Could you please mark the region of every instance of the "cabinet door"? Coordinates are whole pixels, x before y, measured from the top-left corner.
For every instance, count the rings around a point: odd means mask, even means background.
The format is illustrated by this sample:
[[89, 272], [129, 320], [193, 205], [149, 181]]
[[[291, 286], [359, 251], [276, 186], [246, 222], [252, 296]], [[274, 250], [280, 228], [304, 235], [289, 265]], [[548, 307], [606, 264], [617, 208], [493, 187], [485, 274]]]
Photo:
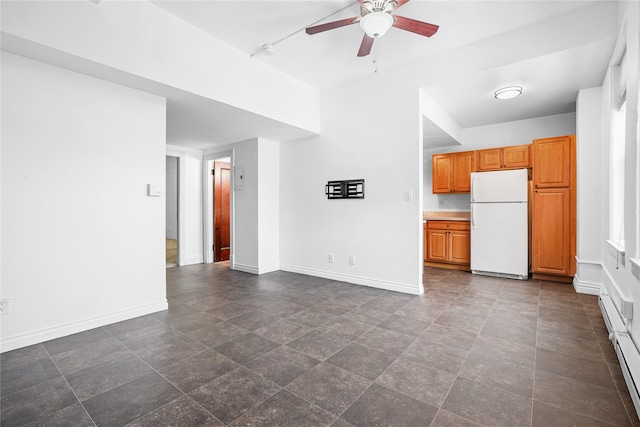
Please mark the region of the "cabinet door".
[[432, 191], [434, 194], [445, 193], [450, 193], [453, 187], [451, 182], [453, 167], [453, 157], [449, 154], [432, 155]]
[[502, 156], [503, 156], [503, 152], [502, 148], [495, 148], [493, 149], [488, 149], [480, 150], [476, 151], [477, 171], [485, 171], [500, 170], [502, 166], [503, 161]]
[[454, 263], [466, 264], [470, 263], [470, 231], [461, 231], [453, 230], [449, 232], [449, 260]]
[[447, 261], [447, 239], [448, 235], [446, 230], [431, 230], [427, 229], [427, 260], [430, 261], [443, 262]]
[[533, 202], [532, 249], [533, 247], [532, 262], [533, 272], [563, 275], [572, 275], [571, 232], [571, 190], [567, 188], [554, 188], [552, 189], [537, 189], [534, 193]]
[[427, 226], [426, 222], [423, 226], [423, 257], [424, 261], [427, 261], [428, 241], [427, 230]]
[[569, 187], [571, 183], [571, 148], [572, 136], [559, 137], [535, 140], [533, 142], [533, 180], [534, 188]]
[[526, 168], [530, 167], [530, 145], [522, 145], [518, 146], [503, 147], [503, 164], [504, 168]]
[[470, 175], [474, 170], [474, 160], [475, 154], [473, 151], [453, 153], [453, 185], [452, 187], [454, 192], [465, 193], [469, 193], [471, 182]]

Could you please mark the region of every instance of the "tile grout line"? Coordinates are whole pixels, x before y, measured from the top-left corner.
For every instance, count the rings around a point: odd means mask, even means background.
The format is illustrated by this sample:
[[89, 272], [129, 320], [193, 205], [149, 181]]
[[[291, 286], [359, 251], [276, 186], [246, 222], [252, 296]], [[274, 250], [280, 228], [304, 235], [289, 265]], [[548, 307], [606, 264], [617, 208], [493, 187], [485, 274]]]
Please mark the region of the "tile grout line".
[[[89, 413], [85, 407], [83, 403], [78, 397], [75, 391], [71, 386], [68, 381], [66, 377], [62, 372], [55, 361], [53, 359], [47, 348], [43, 344], [43, 348], [52, 362], [71, 391], [74, 395], [80, 405], [95, 427], [97, 425], [93, 418]], [[69, 407], [71, 406], [73, 405], [69, 405]], [[52, 416], [52, 414], [48, 416]], [[64, 409], [66, 408], [61, 408]]]

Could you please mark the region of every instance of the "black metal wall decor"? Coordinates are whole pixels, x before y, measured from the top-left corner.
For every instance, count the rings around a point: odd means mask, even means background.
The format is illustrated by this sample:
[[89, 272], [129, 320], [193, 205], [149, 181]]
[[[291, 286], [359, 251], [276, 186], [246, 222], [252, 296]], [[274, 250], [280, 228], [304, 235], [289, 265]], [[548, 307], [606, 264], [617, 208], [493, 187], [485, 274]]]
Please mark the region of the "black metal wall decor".
[[364, 199], [364, 179], [356, 179], [353, 180], [329, 181], [325, 187], [325, 193], [328, 199]]

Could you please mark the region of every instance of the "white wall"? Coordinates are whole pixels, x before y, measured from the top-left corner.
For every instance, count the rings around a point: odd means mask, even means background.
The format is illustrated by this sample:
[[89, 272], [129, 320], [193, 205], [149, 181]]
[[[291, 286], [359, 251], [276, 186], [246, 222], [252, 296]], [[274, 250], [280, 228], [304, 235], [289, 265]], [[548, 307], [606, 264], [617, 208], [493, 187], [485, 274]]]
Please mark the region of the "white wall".
[[178, 265], [198, 264], [203, 262], [203, 212], [202, 208], [203, 198], [202, 166], [203, 151], [170, 145], [166, 145], [166, 155], [178, 158], [179, 187], [178, 196], [179, 200], [178, 213], [179, 234], [178, 249]]
[[258, 197], [258, 266], [260, 274], [280, 270], [280, 143], [260, 138], [258, 145], [258, 184], [259, 188]]
[[259, 244], [258, 233], [259, 214], [258, 205], [258, 138], [234, 144], [234, 168], [244, 168], [244, 184], [241, 189], [236, 189], [235, 175], [232, 179], [234, 195], [234, 222], [235, 235], [233, 251], [235, 269], [256, 274], [259, 274], [258, 251]]
[[[422, 292], [421, 231], [421, 146], [418, 86], [400, 84], [392, 73], [366, 77], [324, 92], [322, 106], [323, 128], [321, 136], [281, 145], [280, 205], [281, 269], [416, 294]], [[325, 184], [330, 180], [365, 179], [365, 198], [361, 200], [328, 200], [324, 193]], [[405, 201], [405, 190], [413, 190], [413, 201]], [[356, 255], [356, 265], [349, 265], [349, 255]], [[328, 253], [335, 254], [335, 263], [328, 263]]]
[[164, 236], [165, 220], [165, 197], [147, 197], [147, 183], [163, 183], [165, 179], [165, 102], [163, 98], [2, 52], [2, 89], [1, 240], [2, 252], [1, 269], [2, 297], [11, 299], [12, 313], [3, 316], [0, 332], [2, 352], [166, 308]]
[[601, 243], [605, 238], [602, 226], [603, 221], [602, 212], [604, 201], [602, 173], [603, 162], [602, 110], [602, 87], [596, 87], [581, 90], [578, 95], [577, 102], [576, 158], [577, 172], [577, 198], [576, 205], [577, 211], [576, 274], [574, 282], [580, 290], [586, 292], [597, 293], [602, 282], [602, 247]]
[[166, 226], [165, 232], [166, 238], [173, 239], [178, 239], [178, 158], [169, 156], [166, 156], [166, 173], [165, 196], [166, 200], [165, 219]]
[[[459, 151], [465, 151], [513, 145], [531, 144], [534, 139], [573, 134], [576, 132], [576, 113], [567, 113], [562, 114], [470, 128], [462, 129], [461, 146], [428, 150], [424, 151], [423, 198], [423, 211], [448, 210], [470, 210], [470, 200], [468, 194], [441, 195], [437, 196], [432, 193], [432, 173], [431, 156], [434, 154]], [[443, 206], [439, 207], [438, 199], [440, 199]]]
[[186, 150], [185, 163], [186, 196], [185, 217], [185, 262], [187, 265], [203, 263], [203, 216], [202, 205], [203, 201], [202, 170], [202, 152], [198, 150]]
[[638, 115], [640, 30], [640, 3], [636, 2], [621, 2], [620, 27], [626, 26], [626, 33], [622, 34], [620, 40], [626, 41], [626, 51], [629, 73], [627, 77], [627, 101], [625, 159], [625, 195], [624, 199], [625, 257], [626, 262], [620, 262], [615, 252], [605, 241], [609, 234], [609, 223], [610, 173], [609, 154], [610, 146], [612, 97], [611, 90], [611, 77], [609, 72], [603, 84], [602, 99], [602, 134], [603, 146], [601, 167], [602, 171], [603, 190], [602, 219], [601, 228], [605, 236], [600, 242], [602, 255], [603, 279], [602, 287], [604, 292], [610, 295], [617, 308], [621, 312], [620, 300], [625, 299], [633, 302], [633, 319], [625, 319], [626, 327], [636, 345], [640, 342], [640, 270], [634, 276], [631, 258], [640, 266], [640, 252], [638, 223], [640, 219], [638, 209], [638, 170], [640, 166], [638, 162], [638, 130], [640, 126]]

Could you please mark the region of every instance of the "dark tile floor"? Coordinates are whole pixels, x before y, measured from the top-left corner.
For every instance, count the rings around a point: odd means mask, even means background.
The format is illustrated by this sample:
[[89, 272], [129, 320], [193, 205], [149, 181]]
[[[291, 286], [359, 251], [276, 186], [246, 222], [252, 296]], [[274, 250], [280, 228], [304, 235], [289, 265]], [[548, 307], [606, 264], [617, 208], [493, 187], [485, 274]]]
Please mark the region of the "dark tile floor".
[[640, 426], [607, 335], [595, 297], [576, 294], [571, 286], [532, 280], [525, 282], [483, 277], [455, 271], [425, 269], [423, 296], [412, 296], [284, 272], [256, 276], [229, 270], [225, 265], [197, 265], [167, 270], [169, 310], [1, 354], [1, 425], [6, 426], [161, 426], [412, 426]]

